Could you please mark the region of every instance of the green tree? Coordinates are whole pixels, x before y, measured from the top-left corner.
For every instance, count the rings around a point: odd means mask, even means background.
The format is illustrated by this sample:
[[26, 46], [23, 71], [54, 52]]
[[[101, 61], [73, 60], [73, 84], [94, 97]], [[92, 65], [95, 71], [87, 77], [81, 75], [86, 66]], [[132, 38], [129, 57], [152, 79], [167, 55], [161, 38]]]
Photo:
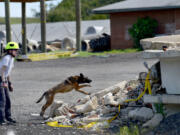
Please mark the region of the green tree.
[[142, 49], [141, 45], [140, 44], [140, 40], [146, 38], [154, 37], [157, 31], [158, 23], [156, 20], [149, 17], [145, 17], [143, 18], [139, 18], [135, 24], [133, 24], [133, 26], [129, 29], [129, 33], [131, 36], [134, 42], [134, 46], [135, 48], [139, 48]]
[[34, 17], [37, 18], [41, 17], [40, 16], [40, 12], [37, 12], [36, 9], [31, 9], [31, 13], [32, 12]]
[[[57, 5], [58, 6], [53, 7], [48, 11], [47, 16], [47, 20], [48, 22], [65, 21], [71, 21], [75, 20], [75, 0], [62, 0], [62, 2]], [[89, 20], [106, 19], [110, 17], [108, 15], [104, 15], [94, 14], [92, 13], [92, 9], [103, 6], [113, 3], [118, 2], [123, 0], [81, 0], [82, 20]]]

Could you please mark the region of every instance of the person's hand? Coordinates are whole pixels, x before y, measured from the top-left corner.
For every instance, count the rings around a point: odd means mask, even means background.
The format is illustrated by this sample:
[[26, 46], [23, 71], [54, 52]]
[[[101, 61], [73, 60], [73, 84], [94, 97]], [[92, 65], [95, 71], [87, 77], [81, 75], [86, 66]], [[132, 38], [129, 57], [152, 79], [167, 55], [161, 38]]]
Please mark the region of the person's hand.
[[8, 88], [8, 83], [6, 82], [2, 82], [1, 85], [2, 87], [7, 88]]
[[9, 91], [12, 92], [13, 92], [13, 88], [11, 84], [9, 87]]
[[12, 92], [13, 92], [13, 87], [11, 83], [9, 81], [8, 85], [9, 91]]

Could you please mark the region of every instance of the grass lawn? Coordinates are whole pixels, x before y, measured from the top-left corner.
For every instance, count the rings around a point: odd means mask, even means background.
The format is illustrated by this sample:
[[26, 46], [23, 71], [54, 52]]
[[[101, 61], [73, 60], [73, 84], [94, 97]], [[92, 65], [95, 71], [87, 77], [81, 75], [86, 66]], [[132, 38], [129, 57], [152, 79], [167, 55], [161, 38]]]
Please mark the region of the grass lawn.
[[81, 51], [83, 52], [78, 52], [77, 58], [78, 57], [82, 57], [97, 56], [106, 56], [112, 54], [116, 54], [129, 53], [133, 53], [138, 52], [141, 50], [132, 48], [130, 49], [125, 49], [115, 50], [100, 52], [85, 52]]
[[[142, 50], [132, 48], [130, 49], [125, 49], [115, 50], [100, 52], [92, 52], [82, 51], [78, 51], [78, 52], [73, 54], [70, 56], [65, 55], [59, 56], [59, 58], [63, 58], [76, 57], [84, 57], [97, 56], [101, 56], [105, 57], [112, 54], [116, 54], [131, 53], [139, 52]], [[65, 51], [51, 51], [47, 53], [51, 53], [55, 55], [59, 53], [63, 53]], [[34, 55], [39, 55], [35, 53]], [[33, 53], [32, 54], [33, 56]]]
[[[40, 18], [26, 18], [26, 22], [29, 23], [39, 23], [40, 22]], [[11, 23], [12, 24], [21, 24], [21, 18], [12, 18], [10, 19]], [[5, 24], [5, 18], [1, 17], [0, 18], [0, 24]]]

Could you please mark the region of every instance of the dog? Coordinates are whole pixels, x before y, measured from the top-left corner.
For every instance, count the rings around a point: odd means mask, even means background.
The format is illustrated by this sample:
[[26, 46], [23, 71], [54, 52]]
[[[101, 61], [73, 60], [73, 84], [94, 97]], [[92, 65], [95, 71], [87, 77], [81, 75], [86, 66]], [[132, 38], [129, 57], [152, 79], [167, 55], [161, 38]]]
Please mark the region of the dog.
[[[52, 103], [54, 99], [55, 94], [60, 93], [66, 93], [72, 91], [74, 89], [79, 92], [87, 95], [89, 95], [91, 94], [84, 91], [80, 89], [86, 87], [92, 87], [89, 85], [83, 83], [90, 83], [93, 81], [91, 80], [87, 77], [85, 77], [81, 72], [80, 75], [75, 76], [71, 76], [69, 77], [61, 83], [52, 88], [45, 92], [43, 94], [36, 103], [39, 103], [45, 96], [46, 102], [43, 106], [42, 106], [40, 114], [40, 116], [43, 116], [45, 111]], [[81, 84], [83, 85], [80, 85]]]

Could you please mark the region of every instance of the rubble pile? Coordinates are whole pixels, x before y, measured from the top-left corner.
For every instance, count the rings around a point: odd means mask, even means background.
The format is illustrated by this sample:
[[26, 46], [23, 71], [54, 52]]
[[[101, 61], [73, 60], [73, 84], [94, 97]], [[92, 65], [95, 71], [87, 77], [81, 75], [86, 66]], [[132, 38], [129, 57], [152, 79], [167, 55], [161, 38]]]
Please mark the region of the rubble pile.
[[[39, 42], [35, 40], [27, 39], [27, 49], [28, 53], [38, 53], [42, 51], [40, 51], [41, 49], [41, 45], [42, 47], [41, 42]], [[55, 41], [51, 41], [47, 42], [46, 49], [47, 47], [47, 52], [56, 51], [61, 50], [62, 49], [61, 44], [63, 43], [59, 40]], [[20, 52], [18, 53], [22, 53], [22, 44], [19, 43], [20, 48]]]
[[[112, 128], [118, 126], [118, 127], [130, 125], [135, 124], [139, 127], [154, 127], [158, 125], [163, 118], [162, 114], [157, 114], [153, 108], [151, 104], [145, 104], [142, 99], [137, 101], [129, 102], [124, 102], [128, 99], [135, 99], [143, 92], [144, 88], [145, 81], [132, 80], [130, 81], [123, 81], [111, 87], [107, 88], [103, 90], [85, 97], [77, 101], [77, 103], [71, 104], [64, 103], [61, 101], [54, 101], [53, 105], [51, 106], [51, 110], [49, 116], [48, 122], [53, 121], [58, 121], [59, 124], [64, 125], [69, 125], [75, 127], [87, 127], [93, 130], [108, 128]], [[152, 87], [153, 89], [153, 84]]]

